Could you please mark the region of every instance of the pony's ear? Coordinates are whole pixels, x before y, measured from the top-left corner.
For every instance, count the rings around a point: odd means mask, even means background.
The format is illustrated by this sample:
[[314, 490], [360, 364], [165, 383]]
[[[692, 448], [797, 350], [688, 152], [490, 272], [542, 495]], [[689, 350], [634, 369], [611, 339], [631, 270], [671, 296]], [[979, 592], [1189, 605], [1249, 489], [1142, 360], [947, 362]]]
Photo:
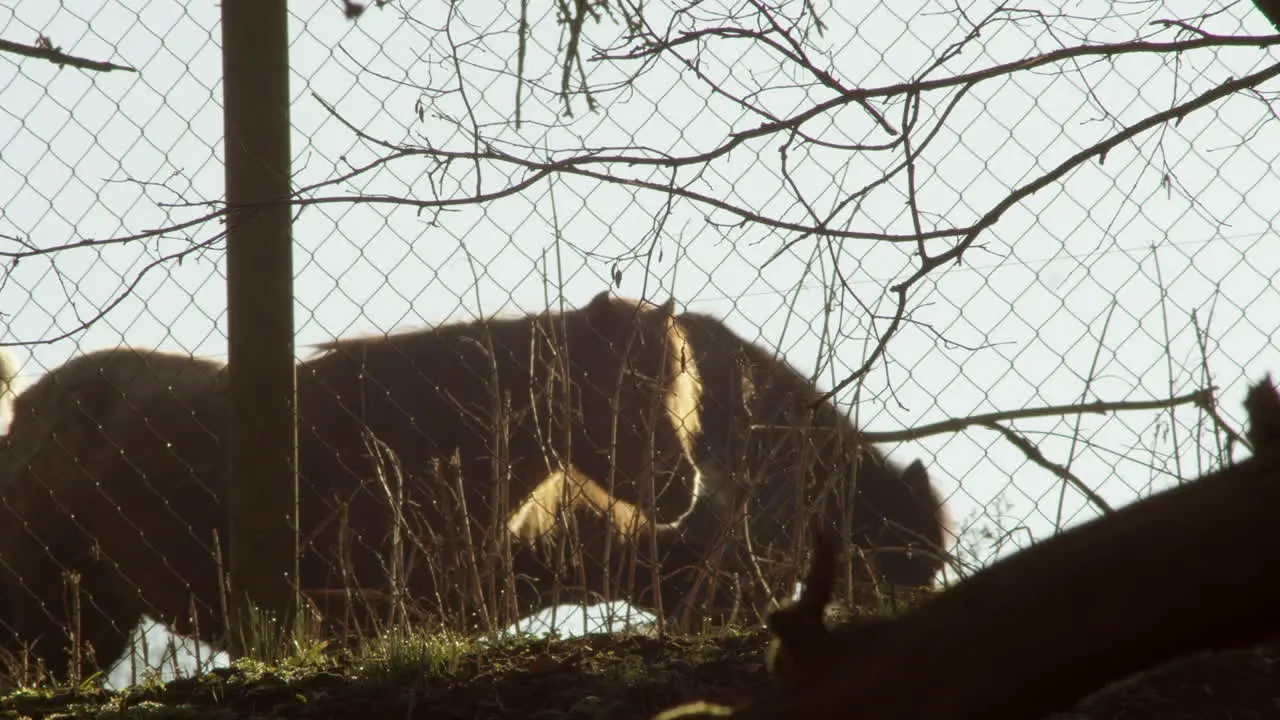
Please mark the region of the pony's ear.
[[905, 468], [901, 476], [902, 482], [914, 493], [921, 497], [928, 497], [932, 491], [928, 472], [920, 459], [916, 459]]
[[656, 313], [657, 312], [664, 317], [675, 317], [675, 299], [673, 295], [664, 303], [656, 308]]
[[1268, 372], [1261, 381], [1249, 389], [1244, 404], [1247, 413], [1249, 424], [1247, 435], [1255, 455], [1264, 452], [1273, 452], [1280, 447], [1280, 394]]
[[595, 295], [589, 303], [587, 307], [588, 311], [594, 314], [608, 308], [611, 304], [610, 294], [608, 290], [604, 290]]

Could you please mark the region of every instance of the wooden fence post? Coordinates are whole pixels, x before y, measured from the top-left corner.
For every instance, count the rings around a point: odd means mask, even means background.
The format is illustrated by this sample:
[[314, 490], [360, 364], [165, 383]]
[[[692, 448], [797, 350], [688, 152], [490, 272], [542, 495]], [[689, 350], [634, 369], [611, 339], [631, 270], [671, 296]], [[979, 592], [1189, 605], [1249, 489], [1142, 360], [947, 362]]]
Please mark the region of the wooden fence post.
[[275, 618], [275, 633], [293, 628], [297, 574], [297, 479], [291, 208], [286, 202], [291, 191], [287, 0], [221, 0], [226, 197], [230, 210], [227, 227], [228, 338], [231, 393], [228, 506], [231, 654], [240, 658], [255, 640], [250, 633], [250, 606]]

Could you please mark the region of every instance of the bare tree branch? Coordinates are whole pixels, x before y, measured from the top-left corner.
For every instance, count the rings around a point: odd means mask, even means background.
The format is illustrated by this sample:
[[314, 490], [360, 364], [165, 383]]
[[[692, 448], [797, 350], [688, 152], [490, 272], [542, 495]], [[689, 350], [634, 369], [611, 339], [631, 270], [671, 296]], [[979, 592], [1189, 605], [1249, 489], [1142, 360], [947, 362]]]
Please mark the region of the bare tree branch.
[[17, 342], [0, 342], [0, 347], [13, 346], [28, 346], [52, 344], [71, 337], [86, 330], [104, 317], [128, 297], [132, 295], [145, 276], [153, 270], [172, 261], [181, 259], [200, 250], [207, 248], [225, 237], [227, 232], [223, 231], [214, 236], [183, 250], [165, 255], [148, 263], [134, 276], [125, 289], [104, 306], [98, 309], [89, 319], [80, 321], [70, 329], [52, 336], [42, 338], [38, 340], [25, 340]]
[[8, 52], [23, 56], [45, 60], [60, 66], [69, 66], [87, 70], [106, 72], [117, 70], [138, 73], [135, 68], [104, 61], [91, 60], [74, 56], [63, 52], [60, 47], [54, 47], [47, 37], [42, 36], [36, 45], [30, 46], [6, 40], [0, 39], [0, 51]]
[[1028, 459], [1047, 470], [1073, 487], [1086, 497], [1089, 502], [1107, 514], [1115, 511], [1102, 497], [1065, 467], [1046, 458], [1038, 448], [1023, 436], [1006, 427], [995, 422], [986, 422], [984, 426], [1001, 433], [1012, 444], [1024, 453]]
[[955, 418], [897, 431], [867, 432], [862, 434], [866, 441], [872, 443], [887, 443], [917, 440], [928, 436], [958, 432], [970, 427], [1030, 418], [1057, 417], [1079, 414], [1103, 414], [1118, 412], [1165, 409], [1190, 403], [1203, 408], [1212, 406], [1216, 386], [1166, 399], [1139, 401], [1100, 401], [1029, 408], [980, 414], [962, 418]]
[[1227, 81], [1189, 101], [1152, 115], [1132, 125], [1104, 140], [1071, 156], [1051, 171], [1024, 185], [1008, 195], [965, 232], [965, 237], [954, 247], [937, 255], [922, 257], [921, 267], [906, 280], [888, 289], [898, 295], [898, 307], [888, 329], [881, 335], [876, 347], [861, 366], [820, 398], [819, 402], [828, 399], [867, 373], [873, 365], [886, 350], [888, 342], [897, 331], [906, 312], [907, 294], [911, 287], [935, 269], [953, 260], [958, 262], [982, 231], [992, 226], [1010, 209], [1029, 196], [1066, 176], [1069, 172], [1095, 156], [1103, 163], [1108, 152], [1144, 132], [1165, 123], [1183, 118], [1188, 114], [1239, 91], [1253, 87], [1280, 75], [1280, 62], [1250, 75]]

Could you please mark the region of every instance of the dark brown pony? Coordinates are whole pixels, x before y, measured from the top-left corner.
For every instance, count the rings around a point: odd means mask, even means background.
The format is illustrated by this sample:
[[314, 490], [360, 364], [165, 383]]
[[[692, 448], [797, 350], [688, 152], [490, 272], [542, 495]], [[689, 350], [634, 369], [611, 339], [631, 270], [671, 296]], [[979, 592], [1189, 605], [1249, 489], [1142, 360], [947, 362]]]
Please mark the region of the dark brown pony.
[[637, 587], [644, 587], [647, 600], [653, 554], [649, 552], [650, 532], [665, 547], [678, 536], [679, 522], [656, 524], [640, 507], [608, 493], [600, 484], [572, 466], [567, 472], [554, 473], [535, 489], [508, 519], [507, 528], [513, 540], [512, 580], [521, 606], [573, 604], [587, 604], [620, 599], [637, 600]]
[[[326, 343], [327, 353], [298, 367], [300, 479], [312, 491], [304, 494], [302, 513], [319, 521], [312, 543], [319, 549], [342, 548], [343, 556], [303, 550], [304, 577], [332, 588], [385, 585], [388, 492], [371, 460], [366, 431], [395, 452], [404, 475], [422, 478], [402, 501], [406, 523], [417, 530], [407, 561], [421, 566], [410, 574], [412, 595], [455, 590], [463, 604], [474, 606], [484, 593], [482, 572], [468, 571], [484, 559], [499, 560], [509, 520], [548, 478], [567, 470], [592, 479], [610, 496], [632, 503], [660, 522], [681, 517], [692, 505], [696, 474], [691, 459], [698, 428], [698, 370], [671, 301], [657, 308], [599, 294], [582, 310], [445, 326], [432, 331]], [[518, 607], [520, 615], [540, 608], [544, 601]]]
[[[659, 518], [688, 511], [696, 482], [689, 456], [697, 433], [698, 374], [670, 303], [654, 308], [600, 293], [585, 308], [441, 326], [435, 329], [327, 343], [324, 354], [298, 367], [302, 587], [327, 612], [335, 610], [324, 591], [385, 590], [393, 573], [413, 604], [444, 606], [444, 595], [454, 591], [473, 606], [484, 584], [478, 572], [455, 574], [456, 566], [482, 566], [501, 550], [506, 522], [537, 486], [563, 466], [582, 468], [609, 490]], [[144, 612], [217, 646], [221, 639], [214, 533], [225, 526], [225, 433], [230, 421], [226, 371], [216, 363], [179, 356], [120, 349], [90, 354], [62, 365], [19, 396], [3, 476], [0, 541], [7, 624], [19, 635], [6, 648], [23, 641], [59, 676], [68, 669], [66, 623], [71, 614], [59, 574], [66, 568], [80, 572], [79, 638], [91, 644], [104, 667], [122, 655], [129, 633]], [[227, 557], [224, 532], [217, 548]], [[358, 601], [350, 610], [363, 621]]]
[[688, 528], [707, 527], [718, 520], [719, 514], [703, 497], [682, 517], [670, 522], [654, 522], [642, 508], [608, 493], [600, 484], [573, 468], [567, 473], [557, 473], [544, 482], [507, 521], [513, 542], [512, 578], [522, 607], [530, 606], [534, 597], [541, 607], [564, 604], [587, 604], [621, 599], [667, 617], [678, 614], [699, 568], [709, 561], [705, 545], [685, 539]]
[[[1039, 718], [1068, 708], [1111, 684], [1179, 658], [1273, 643], [1280, 635], [1280, 584], [1274, 579], [1280, 536], [1275, 530], [1276, 507], [1280, 507], [1280, 396], [1269, 376], [1249, 389], [1246, 400], [1252, 456], [1074, 527], [1006, 557], [895, 618], [824, 628], [820, 616], [833, 559], [826, 552], [815, 553], [816, 595], [774, 615], [770, 624], [778, 635], [774, 669], [783, 681], [774, 692], [731, 714], [739, 720], [829, 719], [855, 717], [868, 719]], [[661, 714], [662, 719], [713, 717], [706, 707]], [[1135, 716], [1158, 715], [1136, 703]], [[1167, 713], [1173, 708], [1163, 699], [1151, 703]]]
[[[694, 452], [701, 468], [707, 506], [684, 524], [688, 545], [669, 548], [667, 564], [696, 561], [704, 555], [733, 575], [758, 611], [772, 599], [790, 596], [798, 575], [792, 559], [802, 557], [812, 517], [822, 529], [854, 544], [846, 547], [858, 600], [874, 596], [865, 590], [930, 586], [944, 561], [948, 520], [945, 507], [919, 460], [902, 469], [863, 441], [853, 422], [830, 401], [818, 403], [820, 392], [784, 359], [736, 334], [718, 318], [688, 311], [679, 317], [691, 343], [703, 383], [701, 402], [702, 434]], [[730, 606], [726, 583], [721, 583], [713, 599], [699, 597], [691, 603], [707, 613]], [[687, 588], [674, 581], [664, 589], [668, 609]]]
[[[129, 635], [145, 612], [171, 622], [179, 633], [192, 633], [191, 607], [206, 639], [219, 624], [212, 529], [221, 526], [226, 448], [221, 441], [229, 421], [225, 365], [191, 356], [125, 347], [91, 352], [66, 362], [18, 395], [0, 466], [0, 626], [0, 647], [17, 654], [25, 647], [61, 678], [68, 668], [69, 622], [78, 603], [78, 639], [92, 648], [104, 669], [121, 656]], [[80, 596], [72, 599], [62, 572], [77, 571]]]

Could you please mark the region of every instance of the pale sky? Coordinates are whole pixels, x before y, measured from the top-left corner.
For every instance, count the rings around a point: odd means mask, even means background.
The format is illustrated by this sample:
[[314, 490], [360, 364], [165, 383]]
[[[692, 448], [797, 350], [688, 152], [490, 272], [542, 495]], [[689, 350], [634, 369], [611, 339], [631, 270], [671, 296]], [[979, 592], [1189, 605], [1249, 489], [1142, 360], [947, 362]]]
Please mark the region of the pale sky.
[[[912, 317], [867, 380], [854, 412], [865, 430], [891, 431], [971, 414], [1088, 401], [1150, 400], [1188, 392], [1205, 384], [1192, 313], [1208, 331], [1208, 370], [1221, 391], [1221, 413], [1238, 428], [1245, 385], [1280, 366], [1274, 338], [1280, 316], [1278, 218], [1280, 134], [1273, 79], [1256, 94], [1241, 93], [1136, 138], [1024, 200], [980, 236], [962, 265], [938, 269], [909, 295]], [[295, 224], [297, 350], [330, 337], [566, 304], [579, 305], [604, 288], [619, 256], [624, 296], [675, 297], [684, 308], [724, 315], [736, 330], [775, 349], [826, 389], [859, 364], [894, 308], [888, 287], [914, 270], [913, 247], [847, 239], [835, 247], [806, 238], [769, 265], [764, 261], [795, 236], [688, 199], [674, 200], [648, 189], [561, 175], [499, 200], [433, 214], [387, 203], [308, 206]], [[454, 10], [442, 2], [398, 2], [349, 23], [337, 3], [294, 4], [291, 37], [295, 185], [323, 182], [386, 155], [323, 109], [327, 102], [349, 123], [376, 139], [466, 152], [472, 146], [457, 124], [473, 116], [488, 139], [520, 158], [565, 158], [584, 147], [636, 148], [683, 156], [707, 151], [762, 120], [667, 57], [653, 62], [629, 88], [617, 85], [639, 62], [590, 63], [589, 77], [602, 107], [593, 114], [577, 96], [572, 118], [560, 117], [552, 3], [529, 3], [533, 27], [520, 129], [513, 127], [516, 4], [489, 0]], [[136, 66], [141, 73], [91, 73], [0, 53], [0, 253], [19, 250], [12, 236], [43, 248], [134, 233], [199, 216], [204, 210], [160, 206], [222, 197], [220, 57], [217, 3], [173, 4], [118, 0], [104, 4], [73, 1], [0, 7], [0, 38], [31, 44], [41, 32], [70, 54]], [[1240, 47], [1079, 59], [978, 84], [953, 107], [955, 89], [923, 95], [917, 142], [949, 112], [917, 166], [918, 201], [925, 230], [969, 225], [1015, 189], [1125, 126], [1280, 59], [1280, 48]], [[225, 357], [225, 267], [220, 249], [143, 269], [221, 229], [211, 222], [182, 235], [29, 258], [5, 270], [0, 286], [0, 342], [14, 345], [25, 383], [79, 352], [126, 343]], [[1212, 463], [1211, 430], [1193, 408], [1145, 412], [1019, 421], [1013, 426], [1116, 506], [1200, 474]], [[1016, 546], [1094, 515], [1084, 501], [991, 430], [972, 429], [884, 447], [899, 463], [924, 458], [958, 522], [978, 511]], [[806, 224], [901, 160], [901, 154], [793, 145], [784, 159], [794, 184], [784, 181], [781, 136], [768, 134], [697, 170], [675, 173], [678, 186], [770, 217]], [[847, 85], [871, 89], [916, 77], [970, 28], [951, 3], [861, 4], [844, 17], [817, 1], [827, 31], [810, 37], [810, 57]], [[1152, 21], [1196, 18], [1206, 6], [1188, 2], [1114, 4], [1093, 0], [1069, 5], [1066, 19], [1012, 12], [928, 78], [937, 79], [1077, 44], [1178, 38]], [[833, 95], [746, 40], [720, 40], [698, 62], [707, 81], [785, 118]], [[458, 161], [443, 171], [422, 157], [407, 157], [313, 195], [465, 198], [475, 192], [477, 165]], [[902, 174], [838, 216], [836, 227], [864, 232], [912, 233]], [[856, 105], [807, 122], [804, 133], [832, 144], [888, 142]], [[1250, 3], [1236, 2], [1202, 24], [1221, 35], [1267, 35], [1272, 29]], [[669, 170], [593, 164], [589, 169], [657, 183], [671, 182]], [[492, 162], [478, 170], [485, 193], [523, 176]], [[586, 28], [590, 43], [616, 45], [622, 30], [609, 22]], [[651, 27], [671, 24], [671, 2], [645, 4]], [[992, 2], [962, 4], [969, 22], [992, 13]], [[88, 330], [74, 331], [129, 289], [130, 293]], [[903, 123], [900, 97], [884, 111], [895, 127]], [[730, 4], [699, 5], [698, 23]], [[841, 276], [830, 317], [822, 305]], [[1019, 7], [1056, 14], [1059, 3]], [[450, 57], [459, 48], [462, 82]]]

